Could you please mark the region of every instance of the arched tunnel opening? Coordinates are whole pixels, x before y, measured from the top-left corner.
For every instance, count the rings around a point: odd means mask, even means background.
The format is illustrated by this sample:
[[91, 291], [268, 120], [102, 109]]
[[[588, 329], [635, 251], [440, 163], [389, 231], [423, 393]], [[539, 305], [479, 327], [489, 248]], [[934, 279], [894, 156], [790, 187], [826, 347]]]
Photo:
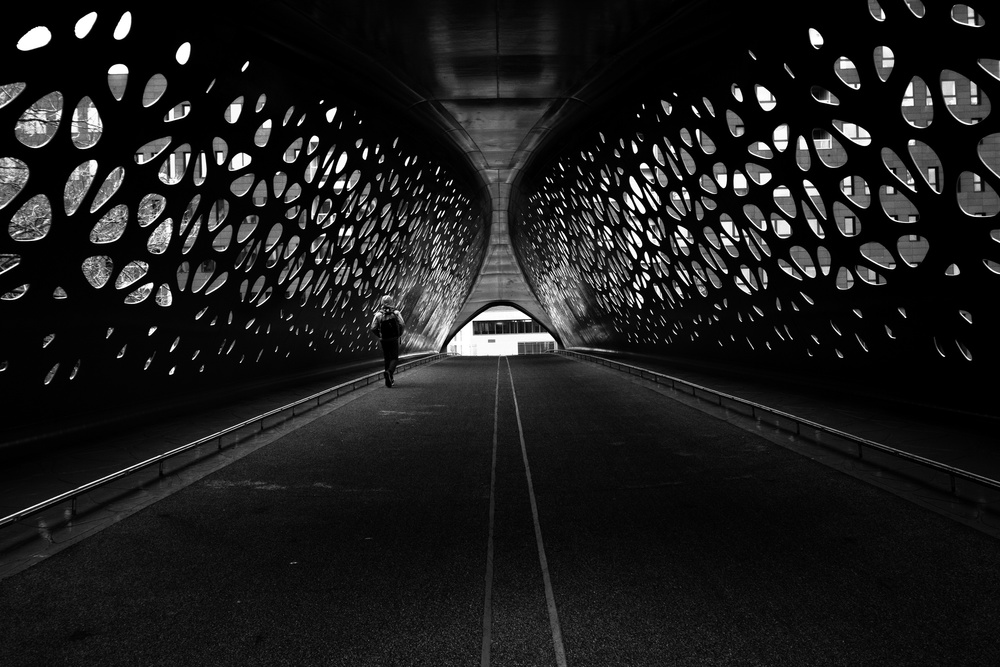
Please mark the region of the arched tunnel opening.
[[555, 37], [542, 18], [514, 21], [514, 7], [490, 13], [493, 55], [477, 59], [475, 30], [454, 19], [433, 25], [410, 9], [380, 16], [367, 9], [259, 2], [204, 8], [184, 3], [173, 11], [115, 1], [50, 17], [11, 17], [0, 28], [5, 75], [0, 86], [0, 383], [11, 433], [29, 433], [58, 423], [224, 396], [238, 389], [377, 358], [377, 342], [365, 333], [377, 298], [391, 293], [407, 316], [406, 354], [440, 352], [485, 303], [513, 303], [549, 331], [561, 347], [600, 349], [718, 364], [977, 413], [995, 414], [998, 314], [993, 304], [1000, 272], [1000, 135], [990, 103], [1000, 98], [1000, 62], [994, 21], [969, 4], [867, 1], [836, 11], [788, 2], [714, 12], [712, 3], [643, 3], [610, 18], [585, 12], [574, 18], [608, 39], [583, 43], [579, 29], [558, 34], [576, 60], [530, 52], [538, 71], [516, 68], [526, 57], [502, 49], [517, 34], [547, 45]]
[[514, 305], [492, 304], [479, 311], [471, 318], [459, 325], [457, 333], [448, 340], [444, 349], [447, 353], [463, 356], [506, 356], [522, 354], [539, 354], [557, 349], [558, 341], [547, 328], [522, 309]]

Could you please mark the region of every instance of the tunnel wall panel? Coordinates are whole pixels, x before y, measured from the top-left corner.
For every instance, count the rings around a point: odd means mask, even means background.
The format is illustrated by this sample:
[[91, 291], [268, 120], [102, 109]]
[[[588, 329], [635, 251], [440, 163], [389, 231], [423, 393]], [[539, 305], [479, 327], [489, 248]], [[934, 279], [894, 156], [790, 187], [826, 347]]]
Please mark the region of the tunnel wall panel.
[[487, 244], [488, 206], [441, 152], [414, 134], [338, 93], [337, 81], [270, 66], [262, 45], [204, 14], [164, 12], [164, 6], [103, 3], [92, 14], [83, 2], [49, 16], [5, 21], [0, 37], [0, 297], [0, 383], [7, 431], [42, 429], [63, 418], [105, 412], [126, 412], [234, 386], [379, 356], [377, 342], [366, 330], [378, 296], [393, 293], [408, 319], [403, 352], [439, 349], [473, 282]]
[[[995, 303], [1000, 282], [1000, 122], [991, 105], [1000, 102], [1000, 18], [986, 6], [982, 14], [965, 3], [846, 2], [774, 16], [767, 30], [748, 28], [738, 53], [691, 82], [658, 64], [617, 108], [597, 117], [579, 139], [525, 176], [512, 209], [511, 240], [528, 279], [566, 345], [602, 348], [750, 365], [958, 407], [994, 412], [1000, 324]], [[679, 71], [698, 63], [672, 63]]]

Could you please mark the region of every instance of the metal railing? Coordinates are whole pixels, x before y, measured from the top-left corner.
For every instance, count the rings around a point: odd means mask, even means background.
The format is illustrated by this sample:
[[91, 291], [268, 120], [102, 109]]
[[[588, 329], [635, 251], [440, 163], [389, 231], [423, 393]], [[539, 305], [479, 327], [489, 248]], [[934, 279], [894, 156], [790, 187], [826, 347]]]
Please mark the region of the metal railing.
[[[747, 414], [754, 419], [760, 419], [762, 414], [776, 418], [773, 424], [777, 427], [809, 439], [822, 446], [827, 446], [839, 452], [852, 454], [861, 460], [865, 460], [865, 451], [877, 452], [947, 475], [949, 493], [959, 498], [957, 480], [965, 480], [995, 491], [1000, 491], [1000, 482], [975, 473], [939, 462], [800, 417], [784, 411], [661, 373], [597, 356], [569, 350], [559, 349], [555, 353], [623, 371], [658, 384], [668, 385], [673, 389], [722, 407], [727, 407], [724, 402], [750, 409]], [[809, 437], [807, 430], [819, 434], [830, 435], [852, 444], [854, 451], [850, 452], [831, 446], [819, 437]], [[795, 428], [786, 427], [783, 421]]]
[[[158, 466], [160, 478], [164, 475], [164, 463], [179, 455], [215, 441], [217, 445], [216, 451], [222, 451], [225, 437], [251, 427], [257, 427], [251, 432], [232, 440], [229, 445], [234, 445], [317, 407], [338, 397], [384, 379], [382, 371], [378, 371], [335, 386], [228, 427], [222, 430], [150, 458], [16, 512], [0, 519], [0, 529], [51, 508], [70, 502], [70, 515], [76, 515], [77, 499], [82, 495], [153, 466]], [[397, 372], [438, 361], [450, 355], [438, 353], [398, 365]]]

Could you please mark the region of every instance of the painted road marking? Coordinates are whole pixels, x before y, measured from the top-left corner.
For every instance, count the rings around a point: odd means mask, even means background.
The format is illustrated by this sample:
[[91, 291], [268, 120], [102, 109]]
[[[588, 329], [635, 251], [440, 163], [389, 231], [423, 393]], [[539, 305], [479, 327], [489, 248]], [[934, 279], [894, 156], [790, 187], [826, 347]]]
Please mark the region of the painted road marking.
[[566, 667], [567, 663], [562, 638], [561, 630], [547, 563], [534, 490], [526, 448], [525, 440], [515, 391], [513, 378], [508, 358], [506, 362], [510, 376], [511, 388], [521, 447], [522, 455], [528, 487], [530, 503], [533, 517], [537, 548], [543, 577], [546, 599], [556, 658], [557, 667]]
[[489, 667], [491, 655], [492, 629], [492, 589], [494, 565], [494, 530], [496, 468], [498, 441], [499, 397], [500, 375], [500, 360], [498, 359], [495, 394], [494, 424], [490, 488], [488, 536], [484, 602], [482, 651], [481, 658], [481, 667]]

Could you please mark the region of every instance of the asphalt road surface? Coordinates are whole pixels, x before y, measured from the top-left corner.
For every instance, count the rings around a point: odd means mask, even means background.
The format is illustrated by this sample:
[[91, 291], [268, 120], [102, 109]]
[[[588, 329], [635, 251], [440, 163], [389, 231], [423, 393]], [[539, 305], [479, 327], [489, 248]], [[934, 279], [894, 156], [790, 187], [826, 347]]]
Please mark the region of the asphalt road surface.
[[0, 584], [0, 665], [464, 665], [1000, 665], [1000, 542], [672, 400], [613, 371], [552, 356], [503, 358], [456, 358], [398, 376], [396, 387], [359, 391], [337, 409]]

